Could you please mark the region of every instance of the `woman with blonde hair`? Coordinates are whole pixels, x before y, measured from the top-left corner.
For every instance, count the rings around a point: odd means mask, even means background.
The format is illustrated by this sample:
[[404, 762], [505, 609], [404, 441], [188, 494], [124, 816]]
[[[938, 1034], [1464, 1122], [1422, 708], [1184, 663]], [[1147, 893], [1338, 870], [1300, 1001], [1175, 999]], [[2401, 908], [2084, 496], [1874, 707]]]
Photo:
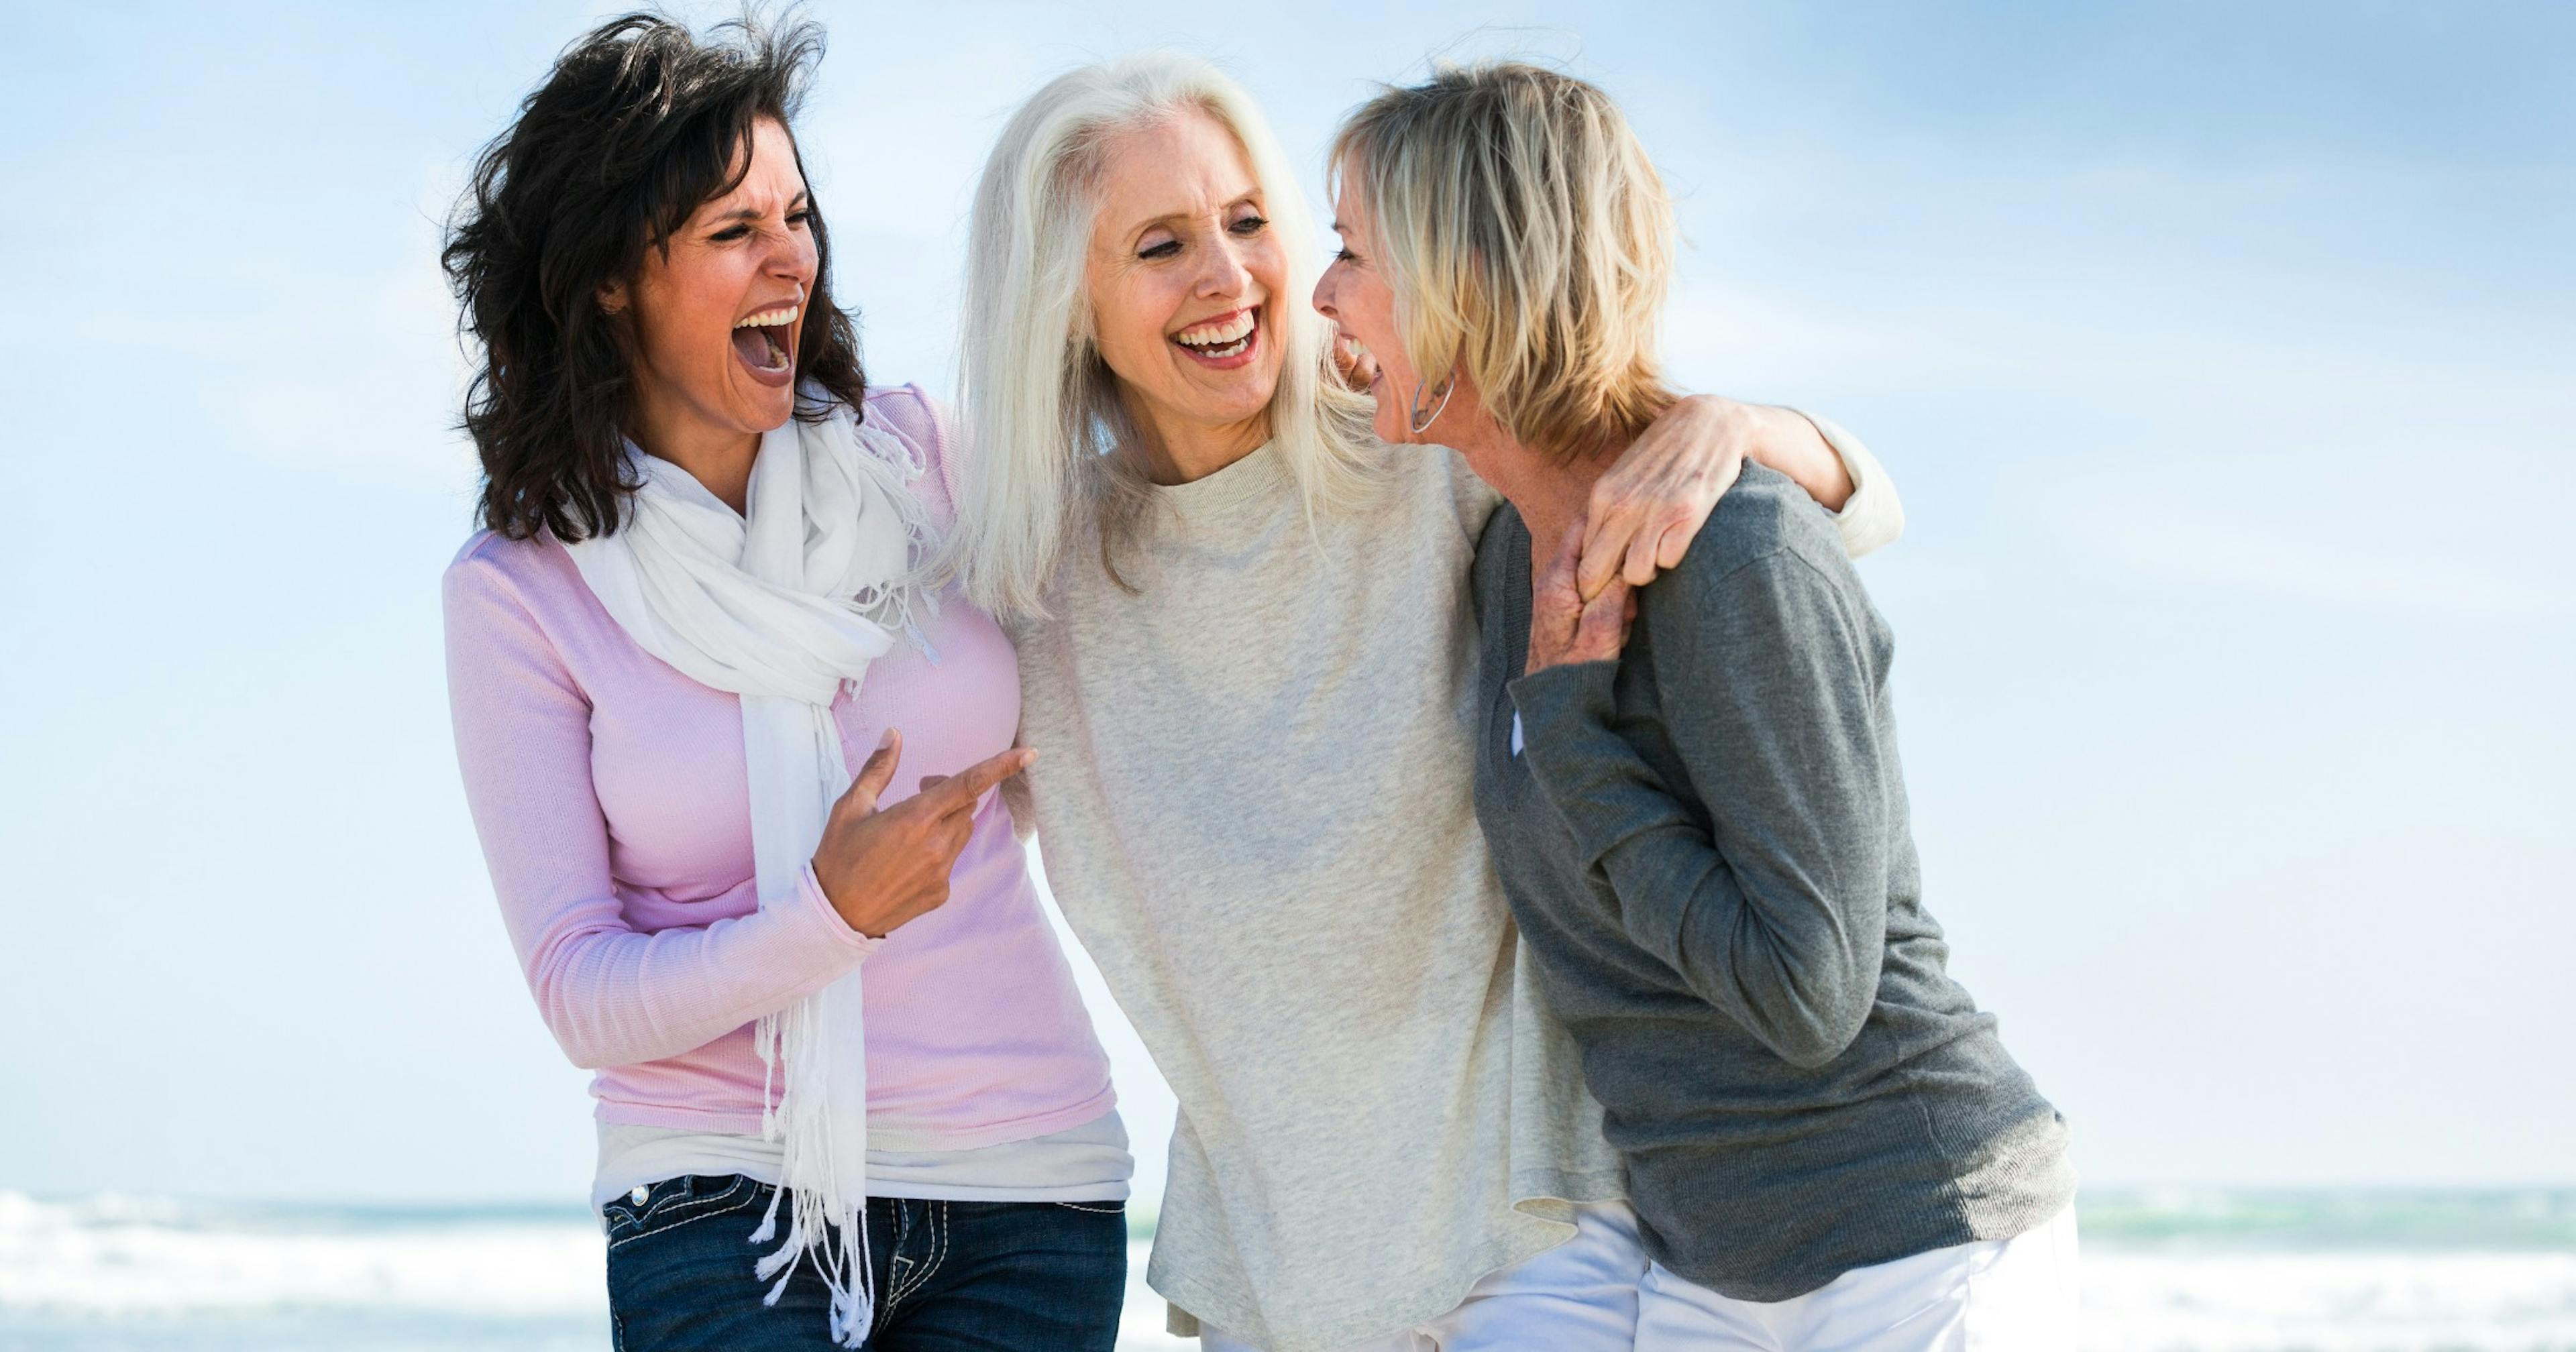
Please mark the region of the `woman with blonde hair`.
[[[1318, 251], [1286, 160], [1246, 94], [1203, 62], [1158, 54], [1075, 71], [1041, 89], [1008, 123], [975, 198], [963, 347], [965, 455], [947, 558], [971, 600], [1005, 618], [1019, 646], [1034, 818], [1057, 899], [1179, 1097], [1180, 1113], [1149, 1279], [1210, 1348], [1629, 1348], [1643, 1257], [1623, 1206], [1625, 1185], [1559, 1025], [1539, 1006], [1472, 811], [1476, 630], [1467, 587], [1475, 540], [1501, 499], [1447, 454], [1394, 453], [1383, 443], [1449, 432], [1437, 405], [1371, 435], [1367, 400], [1340, 383], [1329, 331], [1306, 305]], [[1669, 567], [1746, 456], [1781, 468], [1838, 506], [1855, 548], [1894, 534], [1898, 509], [1865, 452], [1789, 412], [1702, 398], [1657, 409], [1599, 495], [1594, 571]]]
[[1369, 103], [1340, 131], [1332, 151], [1342, 252], [1315, 292], [1315, 305], [1378, 355], [1376, 428], [1390, 440], [1421, 438], [1402, 391], [1423, 386], [1442, 404], [1441, 438], [1509, 502], [1482, 532], [1473, 573], [1482, 669], [1470, 706], [1477, 810], [1547, 1000], [1565, 1019], [1621, 1160], [1650, 1266], [1638, 1292], [1636, 1348], [1926, 1352], [1967, 1347], [2055, 1352], [2075, 1345], [2075, 1236], [2065, 1123], [1997, 1040], [1993, 1021], [1946, 972], [1943, 932], [1924, 909], [1888, 697], [1890, 641], [1826, 515], [1787, 478], [1755, 465], [1717, 506], [1676, 568], [1633, 594], [1622, 578], [1587, 600], [1575, 576], [1584, 514], [1598, 480], [1670, 399], [1653, 358], [1674, 225], [1657, 174], [1611, 101], [1581, 80], [1522, 64], [1449, 71]]

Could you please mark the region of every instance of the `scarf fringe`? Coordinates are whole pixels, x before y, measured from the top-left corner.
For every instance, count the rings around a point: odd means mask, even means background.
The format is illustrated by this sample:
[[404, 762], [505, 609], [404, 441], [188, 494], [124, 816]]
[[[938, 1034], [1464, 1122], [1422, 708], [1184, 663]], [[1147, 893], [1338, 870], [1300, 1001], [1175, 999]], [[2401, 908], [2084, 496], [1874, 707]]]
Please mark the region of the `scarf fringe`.
[[943, 613], [936, 593], [920, 584], [939, 546], [937, 533], [920, 498], [912, 486], [927, 473], [927, 464], [898, 438], [861, 422], [851, 428], [859, 454], [855, 459], [862, 473], [880, 477], [885, 499], [892, 505], [906, 538], [908, 567], [902, 576], [861, 589], [850, 601], [860, 615], [890, 632], [902, 634], [936, 667], [940, 658], [917, 622], [915, 607], [934, 621]]
[[807, 1000], [757, 1021], [754, 1043], [764, 1065], [763, 1137], [782, 1144], [781, 1182], [749, 1243], [756, 1245], [776, 1240], [781, 1200], [788, 1202], [789, 1229], [777, 1248], [754, 1263], [755, 1279], [772, 1283], [762, 1302], [774, 1308], [804, 1258], [829, 1292], [831, 1336], [842, 1348], [860, 1348], [876, 1316], [863, 1193], [850, 1197], [841, 1190], [829, 1115], [810, 1091], [822, 1084], [821, 1067], [829, 1063], [830, 1049], [814, 1001]]

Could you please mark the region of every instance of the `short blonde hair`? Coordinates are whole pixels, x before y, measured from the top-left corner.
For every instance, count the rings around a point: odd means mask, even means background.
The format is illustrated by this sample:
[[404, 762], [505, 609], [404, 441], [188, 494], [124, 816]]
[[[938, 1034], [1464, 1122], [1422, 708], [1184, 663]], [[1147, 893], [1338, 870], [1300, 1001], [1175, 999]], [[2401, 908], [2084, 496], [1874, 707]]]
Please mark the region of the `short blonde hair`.
[[1672, 401], [1657, 356], [1659, 318], [1673, 268], [1675, 229], [1670, 201], [1656, 171], [1616, 106], [1597, 87], [1561, 73], [1514, 61], [1442, 69], [1423, 84], [1389, 89], [1356, 112], [1337, 133], [1329, 157], [1330, 178], [1355, 190], [1395, 297], [1396, 317], [1409, 361], [1436, 388], [1441, 373], [1460, 369], [1473, 381], [1489, 414], [1524, 446], [1559, 455], [1581, 452], [1614, 432], [1632, 438]]
[[973, 203], [960, 352], [960, 410], [969, 449], [960, 463], [959, 513], [940, 566], [978, 607], [1010, 618], [1037, 618], [1068, 533], [1096, 523], [1102, 565], [1117, 577], [1116, 554], [1148, 523], [1151, 495], [1126, 450], [1138, 434], [1093, 336], [1085, 269], [1106, 145], [1121, 132], [1194, 112], [1210, 116], [1239, 142], [1263, 191], [1264, 212], [1288, 262], [1287, 284], [1265, 310], [1265, 322], [1282, 342], [1282, 366], [1269, 411], [1271, 438], [1311, 520], [1357, 501], [1374, 481], [1366, 402], [1332, 375], [1329, 326], [1307, 304], [1321, 258], [1310, 211], [1280, 146], [1248, 93], [1206, 61], [1170, 52], [1150, 52], [1070, 71], [1042, 87], [1010, 118], [987, 162]]

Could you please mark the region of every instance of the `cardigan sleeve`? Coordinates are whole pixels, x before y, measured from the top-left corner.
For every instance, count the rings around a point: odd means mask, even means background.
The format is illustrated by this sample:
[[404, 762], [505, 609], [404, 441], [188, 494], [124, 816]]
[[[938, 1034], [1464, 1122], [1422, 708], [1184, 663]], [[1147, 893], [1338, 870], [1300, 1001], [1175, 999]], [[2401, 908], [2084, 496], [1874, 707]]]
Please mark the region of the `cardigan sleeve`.
[[573, 1064], [588, 1069], [653, 1061], [692, 1051], [828, 985], [881, 943], [849, 929], [806, 869], [796, 903], [695, 926], [640, 932], [627, 925], [611, 873], [608, 827], [591, 779], [590, 704], [506, 570], [471, 548], [444, 576], [446, 651], [452, 720], [464, 789], [511, 942], [546, 1025]]
[[1575, 835], [1586, 862], [1611, 884], [1626, 933], [1786, 1062], [1811, 1069], [1834, 1060], [1858, 1037], [1876, 999], [1887, 911], [1893, 767], [1878, 736], [1868, 641], [1841, 590], [1797, 552], [1783, 548], [1711, 577], [1684, 569], [1641, 593], [1664, 731], [1687, 772], [1684, 784], [1667, 784], [1615, 727], [1615, 661], [1552, 667], [1510, 683], [1535, 778]]

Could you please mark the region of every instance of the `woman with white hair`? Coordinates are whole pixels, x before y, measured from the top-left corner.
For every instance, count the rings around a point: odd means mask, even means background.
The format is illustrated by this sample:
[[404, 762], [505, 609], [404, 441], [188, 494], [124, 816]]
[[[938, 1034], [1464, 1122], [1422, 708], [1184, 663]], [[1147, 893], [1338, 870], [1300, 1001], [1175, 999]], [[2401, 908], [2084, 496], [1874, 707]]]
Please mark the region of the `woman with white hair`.
[[[1644, 1257], [1624, 1208], [1625, 1183], [1561, 1029], [1538, 1005], [1472, 809], [1476, 631], [1467, 584], [1476, 538], [1501, 499], [1450, 456], [1392, 452], [1367, 428], [1367, 400], [1343, 387], [1308, 295], [1318, 253], [1284, 156], [1245, 93], [1202, 62], [1158, 55], [1076, 70], [1019, 109], [991, 156], [975, 203], [963, 357], [968, 442], [948, 558], [970, 598], [1012, 625], [1021, 660], [1024, 741], [1040, 753], [1027, 779], [1056, 897], [1177, 1094], [1181, 1108], [1149, 1279], [1173, 1306], [1173, 1327], [1216, 1348], [1629, 1348]], [[1898, 509], [1865, 452], [1791, 412], [1698, 399], [1666, 412], [1602, 488], [1590, 561], [1597, 575], [1669, 567], [1746, 457], [1774, 464], [1836, 506], [1855, 549], [1893, 535]], [[1417, 402], [1409, 434], [1437, 436], [1441, 407]]]
[[1924, 908], [1887, 685], [1892, 643], [1824, 513], [1785, 478], [1755, 466], [1711, 515], [1679, 565], [1632, 596], [1621, 580], [1586, 602], [1573, 575], [1592, 484], [1669, 397], [1653, 355], [1675, 228], [1661, 182], [1615, 105], [1596, 88], [1558, 72], [1511, 63], [1451, 71], [1371, 101], [1335, 139], [1341, 253], [1316, 291], [1316, 306], [1380, 354], [1376, 426], [1389, 439], [1419, 439], [1401, 390], [1426, 381], [1446, 403], [1446, 440], [1509, 501], [1483, 533], [1474, 565], [1482, 676], [1471, 710], [1478, 812], [1546, 996], [1570, 1029], [1622, 1160], [1651, 1266], [1636, 1298], [1638, 1352], [1945, 1352], [1960, 1348], [2057, 1352], [2076, 1346], [2076, 1239], [2066, 1125], [1947, 968], [1944, 932]]

